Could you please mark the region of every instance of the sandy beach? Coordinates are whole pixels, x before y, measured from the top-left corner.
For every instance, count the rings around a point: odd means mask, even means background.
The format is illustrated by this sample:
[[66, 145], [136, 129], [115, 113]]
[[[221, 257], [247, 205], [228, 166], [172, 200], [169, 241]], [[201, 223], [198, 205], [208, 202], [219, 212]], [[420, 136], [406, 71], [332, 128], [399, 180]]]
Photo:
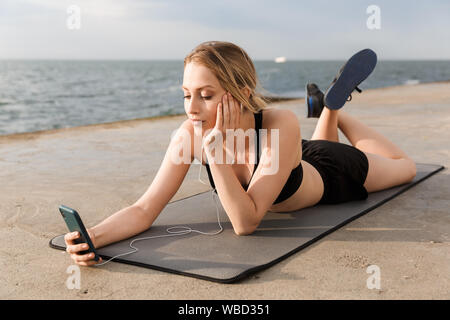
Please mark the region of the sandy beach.
[[[170, 135], [186, 119], [186, 115], [133, 120], [40, 132], [0, 136], [0, 240], [2, 244], [0, 250], [0, 299], [450, 299], [450, 183], [450, 81], [367, 90], [353, 94], [353, 100], [343, 108], [348, 112], [385, 135], [404, 150], [417, 162], [444, 165], [445, 169], [397, 197], [272, 267], [235, 284], [221, 284], [113, 262], [99, 268], [81, 267], [81, 289], [70, 290], [66, 287], [67, 269], [73, 262], [67, 253], [49, 248], [48, 243], [52, 237], [66, 232], [66, 227], [58, 212], [58, 205], [64, 204], [77, 209], [88, 228], [115, 212], [134, 203], [147, 189], [157, 172], [170, 140]], [[304, 99], [272, 102], [271, 107], [295, 111], [300, 123], [302, 138], [310, 139], [318, 119], [307, 119]], [[194, 164], [172, 201], [211, 189], [197, 180], [200, 165]], [[380, 266], [381, 289], [368, 289], [366, 267], [373, 264]], [[208, 181], [207, 172], [202, 168], [202, 181]], [[341, 142], [349, 143], [347, 139], [340, 133]]]

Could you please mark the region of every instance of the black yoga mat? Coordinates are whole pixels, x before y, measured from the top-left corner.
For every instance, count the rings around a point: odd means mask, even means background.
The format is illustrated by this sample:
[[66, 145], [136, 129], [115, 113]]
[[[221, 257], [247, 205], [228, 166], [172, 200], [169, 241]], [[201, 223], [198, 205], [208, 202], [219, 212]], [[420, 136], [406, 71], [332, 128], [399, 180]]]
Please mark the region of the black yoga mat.
[[[218, 235], [204, 235], [199, 233], [137, 241], [133, 245], [140, 251], [116, 259], [109, 263], [119, 262], [222, 283], [231, 283], [242, 279], [256, 272], [269, 267], [284, 259], [351, 221], [381, 205], [444, 168], [443, 166], [430, 164], [417, 164], [417, 174], [414, 180], [410, 183], [374, 193], [370, 193], [368, 199], [333, 205], [319, 205], [287, 213], [268, 212], [256, 231], [248, 236], [237, 236], [233, 231], [232, 226], [220, 203], [218, 196], [214, 195], [219, 206], [220, 220], [224, 230]], [[210, 233], [219, 230], [216, 209], [211, 190], [169, 203], [160, 214], [150, 229], [129, 239], [118, 242], [99, 249], [98, 252], [105, 261], [113, 256], [130, 251], [129, 243], [134, 239], [143, 237], [167, 234], [166, 229], [173, 226], [188, 226], [194, 229]], [[50, 240], [50, 247], [65, 250], [64, 234]], [[107, 263], [99, 268], [108, 267]]]

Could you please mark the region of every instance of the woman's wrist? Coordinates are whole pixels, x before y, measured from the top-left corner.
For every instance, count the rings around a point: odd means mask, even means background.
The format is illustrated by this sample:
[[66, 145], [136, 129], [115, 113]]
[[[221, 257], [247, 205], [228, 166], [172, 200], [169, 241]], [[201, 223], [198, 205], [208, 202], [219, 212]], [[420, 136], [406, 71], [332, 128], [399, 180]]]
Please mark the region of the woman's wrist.
[[[214, 159], [214, 163], [219, 164], [232, 164], [236, 163], [237, 158], [236, 151], [227, 149], [225, 145], [221, 148], [212, 148], [206, 149], [205, 147], [205, 153], [208, 160], [208, 163], [212, 163]], [[217, 154], [217, 152], [221, 152], [222, 154], [222, 161], [217, 161], [220, 160], [220, 159]]]
[[96, 247], [97, 249], [97, 239], [95, 231], [94, 232], [93, 228], [88, 228], [87, 231], [92, 243], [95, 249]]

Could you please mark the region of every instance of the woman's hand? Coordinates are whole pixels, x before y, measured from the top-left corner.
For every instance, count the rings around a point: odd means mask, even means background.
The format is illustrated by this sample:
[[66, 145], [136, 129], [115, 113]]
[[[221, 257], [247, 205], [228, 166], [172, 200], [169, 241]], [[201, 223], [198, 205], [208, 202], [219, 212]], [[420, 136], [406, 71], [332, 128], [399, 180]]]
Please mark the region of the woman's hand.
[[[223, 150], [232, 158], [234, 164], [235, 154], [234, 145], [232, 150], [226, 146], [226, 130], [234, 130], [240, 127], [240, 121], [241, 109], [237, 101], [236, 102], [230, 93], [226, 93], [222, 98], [222, 102], [219, 102], [217, 108], [216, 119], [216, 123], [214, 127], [210, 133], [206, 136], [203, 143], [203, 147], [209, 159], [216, 156], [212, 154], [214, 144], [213, 146], [212, 142], [221, 140], [222, 142]], [[217, 144], [218, 142], [214, 143]], [[234, 135], [233, 138], [234, 141]]]
[[[81, 251], [89, 250], [89, 246], [87, 243], [83, 243], [77, 244], [73, 241], [81, 237], [78, 231], [65, 234], [64, 238], [66, 245], [66, 252], [68, 252], [76, 264], [83, 266], [90, 266], [101, 262], [102, 260], [100, 256], [99, 261], [94, 261], [94, 253], [80, 254]], [[91, 233], [88, 232], [89, 236], [94, 243], [94, 240]], [[95, 243], [94, 246], [95, 248]]]

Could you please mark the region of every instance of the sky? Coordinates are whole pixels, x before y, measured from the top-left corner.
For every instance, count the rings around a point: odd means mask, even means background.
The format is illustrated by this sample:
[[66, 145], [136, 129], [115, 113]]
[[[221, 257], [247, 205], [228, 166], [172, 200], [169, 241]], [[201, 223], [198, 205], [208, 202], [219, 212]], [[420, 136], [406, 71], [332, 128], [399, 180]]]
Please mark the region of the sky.
[[[397, 0], [347, 0], [335, 1], [313, 0], [280, 0], [276, 1], [238, 0], [217, 1], [177, 0], [0, 0], [0, 59], [93, 59], [136, 60], [159, 59], [181, 60], [197, 45], [205, 41], [230, 41], [240, 46], [255, 60], [271, 60], [281, 55], [290, 60], [344, 60], [356, 51], [366, 48], [374, 49], [381, 60], [450, 59], [450, 0], [413, 1]], [[374, 11], [366, 12], [370, 5], [375, 5], [379, 10], [379, 15], [375, 16]], [[67, 9], [72, 5], [80, 9], [79, 15]], [[380, 27], [369, 29], [367, 20]]]

